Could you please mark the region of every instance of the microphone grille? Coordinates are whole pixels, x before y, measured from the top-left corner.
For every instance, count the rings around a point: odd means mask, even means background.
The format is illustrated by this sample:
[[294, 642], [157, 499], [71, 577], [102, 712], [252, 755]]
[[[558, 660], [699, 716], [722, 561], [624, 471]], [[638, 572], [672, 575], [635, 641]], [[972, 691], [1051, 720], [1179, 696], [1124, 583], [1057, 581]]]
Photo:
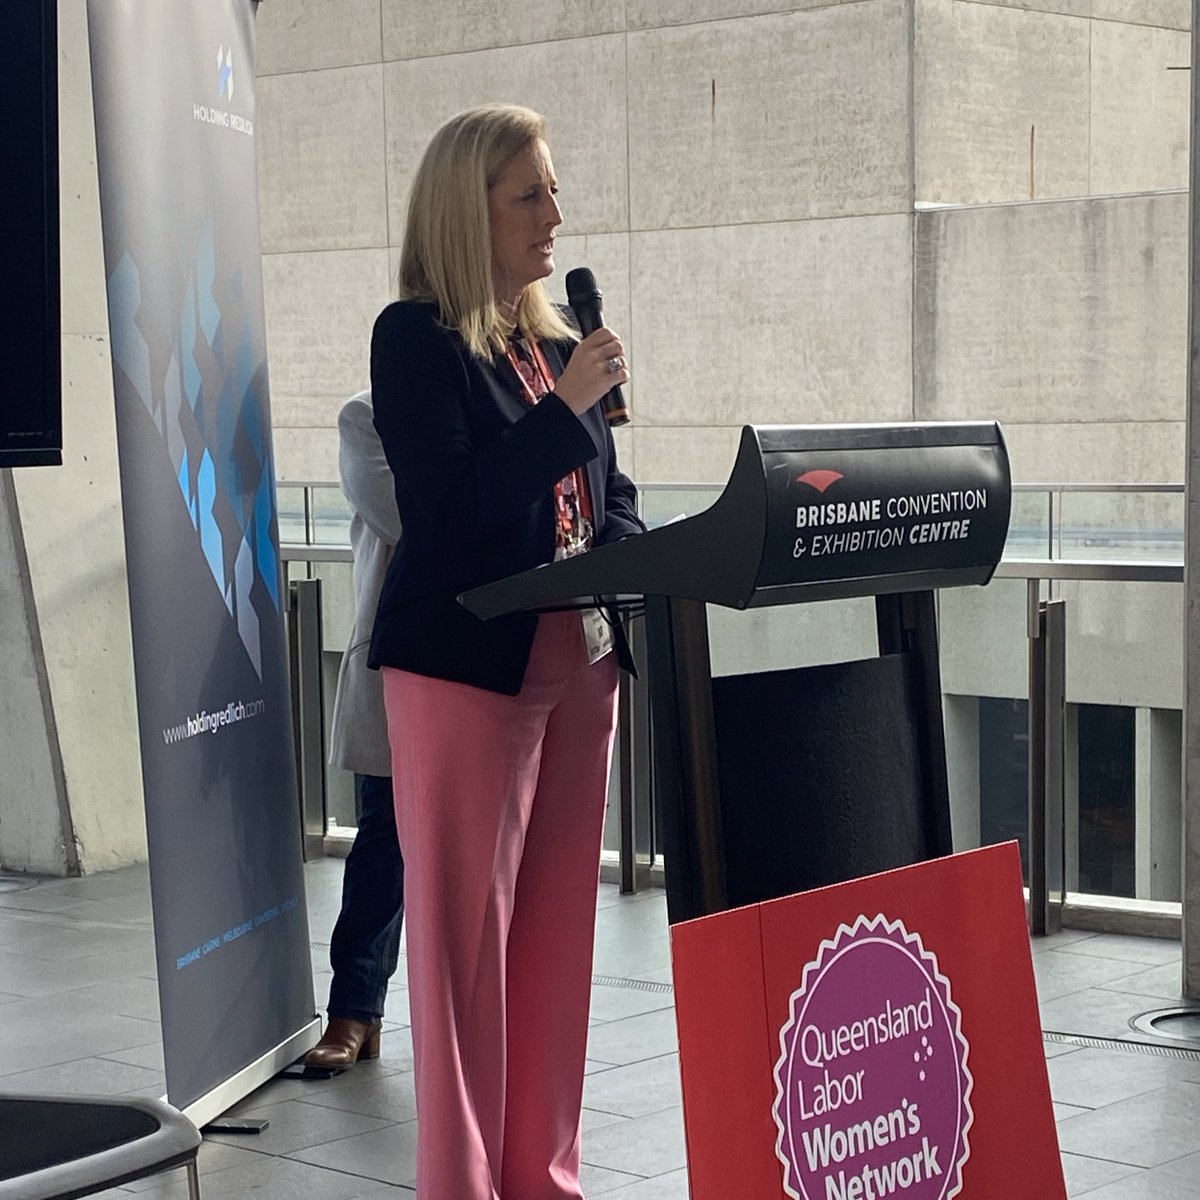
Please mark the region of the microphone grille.
[[571, 270], [567, 273], [565, 283], [569, 303], [574, 303], [576, 299], [588, 299], [599, 293], [595, 278], [591, 270], [585, 267], [580, 267]]

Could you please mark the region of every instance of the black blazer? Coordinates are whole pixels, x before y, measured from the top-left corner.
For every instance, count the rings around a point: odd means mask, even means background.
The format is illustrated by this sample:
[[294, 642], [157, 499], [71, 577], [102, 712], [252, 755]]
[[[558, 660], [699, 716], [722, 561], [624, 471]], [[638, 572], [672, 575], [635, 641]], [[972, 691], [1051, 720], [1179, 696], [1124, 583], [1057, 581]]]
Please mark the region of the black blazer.
[[[554, 484], [575, 468], [584, 465], [592, 497], [598, 543], [611, 542], [645, 529], [636, 512], [636, 488], [617, 468], [612, 435], [597, 405], [578, 418], [553, 391], [532, 408], [523, 400], [519, 378], [507, 359], [488, 364], [472, 355], [458, 334], [439, 325], [436, 307], [422, 301], [400, 301], [385, 308], [376, 321], [371, 343], [371, 381], [375, 424], [396, 481], [396, 496], [403, 532], [382, 587], [368, 659], [371, 668], [388, 666], [515, 696], [521, 687], [537, 622], [535, 614], [515, 614], [483, 623], [460, 605], [456, 597], [466, 589], [552, 561], [555, 548]], [[552, 371], [560, 375], [575, 342], [544, 342], [542, 347]], [[632, 669], [627, 641], [618, 626], [617, 650], [622, 666]]]

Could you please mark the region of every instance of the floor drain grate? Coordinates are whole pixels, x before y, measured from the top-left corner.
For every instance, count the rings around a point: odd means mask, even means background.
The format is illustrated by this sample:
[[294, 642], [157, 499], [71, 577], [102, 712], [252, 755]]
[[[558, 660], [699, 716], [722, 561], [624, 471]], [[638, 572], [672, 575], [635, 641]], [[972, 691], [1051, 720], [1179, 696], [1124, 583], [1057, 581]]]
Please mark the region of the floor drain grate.
[[1191, 1050], [1180, 1047], [1110, 1038], [1103, 1038], [1080, 1035], [1043, 1031], [1043, 1040], [1052, 1044], [1077, 1046], [1083, 1048], [1095, 1048], [1195, 1062], [1200, 1062], [1200, 1050]]
[[607, 976], [599, 976], [593, 975], [592, 980], [593, 985], [643, 991], [658, 994], [669, 995], [673, 994], [673, 986], [669, 984], [628, 978]]

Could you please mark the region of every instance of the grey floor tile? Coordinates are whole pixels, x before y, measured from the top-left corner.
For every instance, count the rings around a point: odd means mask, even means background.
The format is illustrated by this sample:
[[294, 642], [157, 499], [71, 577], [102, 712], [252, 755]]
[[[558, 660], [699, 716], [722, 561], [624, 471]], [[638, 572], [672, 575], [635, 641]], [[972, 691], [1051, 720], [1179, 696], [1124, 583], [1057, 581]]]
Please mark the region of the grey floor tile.
[[1101, 985], [1104, 989], [1159, 997], [1165, 1002], [1164, 1006], [1174, 1003], [1184, 1003], [1182, 996], [1182, 976], [1181, 965], [1177, 962], [1147, 968], [1136, 973], [1106, 984]]
[[28, 1021], [32, 1024], [59, 1025], [82, 1019], [87, 1022], [99, 1013], [130, 1017], [153, 1023], [157, 1031], [159, 1019], [159, 1007], [156, 981], [142, 976], [131, 976], [61, 992], [51, 993], [34, 998], [24, 996], [5, 1014], [9, 1021]]
[[[202, 1186], [202, 1200], [351, 1200], [371, 1189], [371, 1183], [358, 1176], [329, 1170], [293, 1159], [255, 1154], [252, 1162], [218, 1172], [205, 1180]], [[141, 1193], [139, 1200], [185, 1200], [186, 1188], [180, 1189], [179, 1184], [172, 1184], [168, 1190]]]
[[1196, 1200], [1200, 1193], [1200, 1184], [1194, 1179], [1185, 1179], [1161, 1169], [1141, 1171], [1110, 1184], [1082, 1193], [1086, 1200]]
[[1093, 955], [1108, 958], [1119, 958], [1134, 962], [1155, 965], [1181, 962], [1181, 945], [1179, 940], [1109, 934], [1098, 934], [1073, 942], [1063, 947], [1064, 952], [1083, 955]]
[[1055, 1121], [1060, 1122], [1069, 1118], [1088, 1112], [1093, 1111], [1090, 1107], [1067, 1104], [1055, 1101], [1052, 1106]]
[[618, 1189], [608, 1194], [608, 1200], [689, 1200], [687, 1173], [685, 1169], [677, 1170]]
[[380, 1187], [372, 1186], [372, 1190], [353, 1197], [347, 1200], [414, 1200], [416, 1194], [414, 1189], [394, 1186]]
[[1048, 1061], [1069, 1054], [1079, 1052], [1083, 1047], [1066, 1043], [1061, 1043], [1047, 1040], [1043, 1043], [1044, 1047], [1045, 1056]]
[[416, 1122], [409, 1122], [358, 1135], [292, 1154], [291, 1158], [337, 1171], [395, 1185], [413, 1186], [416, 1175]]
[[1049, 1061], [1048, 1070], [1053, 1098], [1058, 1103], [1096, 1109], [1176, 1083], [1200, 1079], [1200, 1063], [1096, 1049], [1083, 1049], [1080, 1053]]
[[1200, 1151], [1200, 1088], [1184, 1083], [1163, 1088], [1062, 1121], [1058, 1125], [1059, 1142], [1062, 1151], [1142, 1167], [1154, 1167]]
[[145, 895], [149, 906], [149, 872], [146, 864], [79, 877], [46, 879], [39, 885], [43, 890], [75, 898], [103, 900], [132, 895]]
[[394, 1123], [401, 1123], [416, 1119], [416, 1105], [414, 1080], [411, 1072], [395, 1073], [373, 1079], [357, 1078], [351, 1072], [328, 1081], [316, 1081], [298, 1101], [303, 1104], [365, 1115]]
[[152, 956], [154, 951], [153, 935], [148, 928], [131, 926], [115, 927], [93, 923], [86, 928], [59, 929], [52, 931], [41, 930], [38, 937], [21, 941], [19, 951], [22, 956], [54, 962], [69, 962], [75, 970], [84, 971], [88, 969], [87, 963], [78, 961], [102, 956], [107, 957], [119, 952], [140, 950]]
[[674, 1007], [673, 993], [627, 987], [593, 985], [591, 992], [591, 1017], [597, 1024]]
[[1145, 967], [1125, 960], [1070, 955], [1067, 950], [1052, 950], [1038, 955], [1033, 959], [1038, 997], [1043, 1003], [1140, 973]]
[[[244, 1144], [256, 1140], [251, 1138], [244, 1139], [241, 1145], [226, 1146], [206, 1137], [199, 1150], [198, 1165], [202, 1180], [201, 1193], [205, 1193], [209, 1179], [218, 1172], [235, 1168], [247, 1168], [257, 1166], [259, 1157]], [[143, 1196], [148, 1193], [180, 1187], [181, 1176], [151, 1176], [125, 1185], [128, 1194]], [[179, 1194], [186, 1195], [186, 1187], [182, 1187]]]
[[643, 1116], [673, 1106], [680, 1106], [682, 1102], [678, 1054], [669, 1054], [588, 1076], [585, 1081], [584, 1100], [585, 1107], [629, 1117]]
[[29, 889], [13, 892], [0, 893], [0, 913], [8, 910], [19, 911], [49, 913], [86, 913], [92, 909], [94, 903], [84, 898], [73, 897], [41, 886], [35, 886]]
[[10, 1092], [23, 1092], [35, 1094], [102, 1095], [118, 1095], [149, 1090], [154, 1094], [162, 1095], [166, 1085], [161, 1072], [97, 1057], [89, 1057], [13, 1074], [4, 1073], [0, 1064], [0, 1089]]
[[153, 951], [143, 947], [118, 951], [112, 955], [91, 957], [82, 963], [50, 960], [0, 952], [0, 980], [4, 980], [4, 991], [29, 997], [34, 997], [86, 987], [97, 983], [135, 976], [152, 975], [157, 971]]
[[230, 1109], [231, 1114], [240, 1116], [253, 1109], [292, 1100], [305, 1101], [320, 1093], [320, 1089], [332, 1084], [336, 1086], [347, 1081], [364, 1084], [398, 1072], [380, 1059], [357, 1064], [353, 1069], [329, 1080], [316, 1080], [300, 1078], [276, 1077], [257, 1089]]
[[589, 1197], [609, 1193], [633, 1183], [642, 1182], [641, 1176], [589, 1165], [585, 1163], [581, 1165], [580, 1180], [584, 1193]]
[[1142, 1012], [1163, 1007], [1159, 998], [1110, 991], [1100, 988], [1089, 988], [1040, 1004], [1041, 1022], [1044, 1029], [1049, 1031], [1128, 1040], [1146, 1040], [1136, 1033], [1130, 1024], [1131, 1018]]
[[1064, 1152], [1062, 1159], [1068, 1195], [1072, 1198], [1082, 1195], [1096, 1188], [1139, 1173], [1143, 1169], [1098, 1159], [1088, 1158]]
[[674, 1009], [665, 1009], [591, 1027], [589, 1031], [588, 1044], [588, 1057], [617, 1065], [624, 1065], [678, 1051], [678, 1042]]
[[682, 1113], [677, 1107], [647, 1116], [630, 1119], [618, 1125], [607, 1126], [595, 1131], [583, 1140], [582, 1158], [590, 1165], [623, 1171], [646, 1177], [654, 1177], [687, 1166]]
[[126, 1063], [154, 1070], [165, 1071], [165, 1066], [162, 1042], [158, 1040], [124, 1049], [114, 1050], [101, 1056], [116, 1062]]
[[1031, 951], [1035, 956], [1048, 950], [1059, 950], [1072, 945], [1090, 940], [1100, 935], [1084, 931], [1068, 930], [1062, 930], [1057, 933], [1045, 936], [1034, 936], [1030, 938], [1030, 945]]
[[584, 1139], [591, 1131], [617, 1124], [629, 1119], [620, 1115], [588, 1108], [585, 1102], [582, 1112], [582, 1128]]
[[650, 982], [670, 984], [674, 984], [673, 969], [669, 964], [651, 970], [639, 971], [632, 977]]
[[[341, 1109], [324, 1108], [314, 1112], [312, 1106], [298, 1101], [286, 1101], [276, 1104], [243, 1111], [238, 1115], [266, 1119], [270, 1125], [253, 1138], [255, 1152], [273, 1155], [285, 1155], [388, 1127], [392, 1122]], [[230, 1146], [244, 1147], [247, 1139], [241, 1134], [206, 1134], [207, 1139]]]
[[[79, 1019], [57, 1022], [49, 1026], [40, 1021], [30, 1023], [30, 1028], [24, 1030], [14, 1025], [4, 1025], [0, 1034], [0, 1061], [11, 1074], [54, 1066], [91, 1056], [99, 1048], [121, 1053], [146, 1041], [147, 1037], [158, 1036], [157, 1024], [133, 1018], [103, 1015], [94, 1015], [90, 1021]], [[153, 1067], [157, 1064], [134, 1063]]]

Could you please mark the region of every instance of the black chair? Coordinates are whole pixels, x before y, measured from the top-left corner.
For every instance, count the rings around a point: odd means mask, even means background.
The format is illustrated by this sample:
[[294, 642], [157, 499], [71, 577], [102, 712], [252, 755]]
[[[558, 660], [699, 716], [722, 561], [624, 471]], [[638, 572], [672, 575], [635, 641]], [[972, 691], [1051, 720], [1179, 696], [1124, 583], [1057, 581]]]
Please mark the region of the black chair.
[[72, 1200], [178, 1167], [186, 1167], [190, 1200], [200, 1200], [197, 1155], [202, 1139], [195, 1125], [179, 1111], [163, 1102], [146, 1099], [74, 1096], [25, 1096], [0, 1093], [0, 1200]]

